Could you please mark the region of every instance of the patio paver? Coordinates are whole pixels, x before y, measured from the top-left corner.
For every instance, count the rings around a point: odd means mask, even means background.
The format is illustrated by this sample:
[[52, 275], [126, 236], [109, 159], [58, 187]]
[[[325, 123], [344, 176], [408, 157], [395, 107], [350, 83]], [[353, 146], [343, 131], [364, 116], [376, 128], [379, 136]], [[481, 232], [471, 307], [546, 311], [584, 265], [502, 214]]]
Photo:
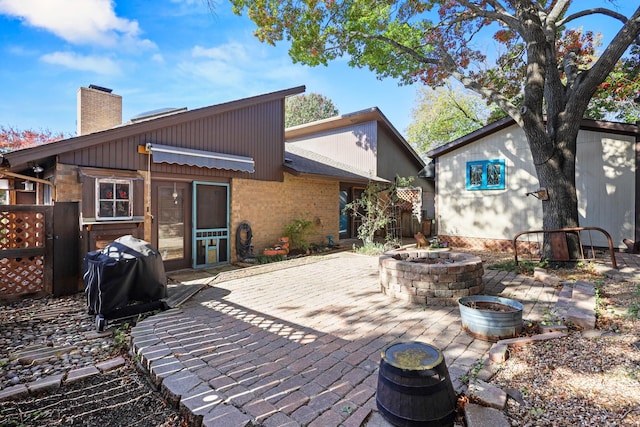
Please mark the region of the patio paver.
[[[375, 394], [381, 350], [388, 344], [397, 340], [426, 342], [441, 348], [456, 392], [464, 386], [459, 377], [469, 372], [477, 361], [487, 356], [492, 344], [473, 338], [460, 329], [459, 308], [441, 306], [425, 307], [409, 305], [381, 294], [378, 279], [378, 259], [345, 252], [326, 256], [289, 268], [258, 269], [257, 274], [217, 281], [198, 293], [169, 315], [152, 316], [139, 323], [132, 331], [134, 350], [170, 395], [186, 400], [182, 408], [205, 407], [208, 411], [197, 411], [204, 425], [244, 426], [249, 420], [266, 425], [361, 425], [375, 407]], [[523, 318], [535, 320], [542, 317], [546, 308], [555, 303], [558, 294], [554, 287], [515, 274], [488, 270], [484, 277], [485, 293], [517, 298], [525, 307]], [[206, 387], [210, 388], [216, 401], [206, 403]], [[190, 379], [188, 386], [176, 380], [183, 377]]]

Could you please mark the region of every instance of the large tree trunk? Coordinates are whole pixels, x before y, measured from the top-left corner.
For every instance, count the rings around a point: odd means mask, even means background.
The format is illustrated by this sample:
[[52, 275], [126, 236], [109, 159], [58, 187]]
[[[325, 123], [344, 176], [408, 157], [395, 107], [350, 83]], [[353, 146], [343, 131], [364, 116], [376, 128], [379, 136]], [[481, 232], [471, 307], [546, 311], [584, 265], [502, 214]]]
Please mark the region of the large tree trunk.
[[[524, 128], [530, 146], [540, 186], [547, 190], [548, 199], [542, 200], [543, 228], [545, 230], [579, 227], [578, 202], [575, 181], [575, 166], [577, 146], [577, 136], [579, 129], [579, 120], [572, 118], [563, 122], [561, 116], [548, 123], [546, 132], [537, 132], [531, 129]], [[581, 255], [581, 250], [578, 237], [575, 233], [566, 234], [570, 259], [579, 259]], [[542, 252], [542, 259], [550, 260], [555, 258], [552, 250], [549, 234], [545, 234]], [[556, 135], [555, 139], [548, 135]]]
[[[543, 223], [543, 230], [553, 230], [579, 226], [577, 196], [575, 184], [575, 163], [577, 146], [576, 142], [582, 115], [591, 96], [581, 99], [571, 95], [574, 89], [565, 87], [558, 69], [555, 51], [556, 32], [545, 32], [536, 7], [530, 2], [516, 2], [516, 7], [523, 25], [523, 37], [529, 43], [527, 51], [527, 71], [521, 116], [521, 124], [529, 144], [540, 186], [547, 190], [548, 198], [542, 201]], [[581, 252], [576, 234], [567, 234], [568, 255], [570, 259], [579, 259]], [[550, 260], [556, 258], [553, 253], [549, 233], [545, 233], [542, 251], [542, 259]]]

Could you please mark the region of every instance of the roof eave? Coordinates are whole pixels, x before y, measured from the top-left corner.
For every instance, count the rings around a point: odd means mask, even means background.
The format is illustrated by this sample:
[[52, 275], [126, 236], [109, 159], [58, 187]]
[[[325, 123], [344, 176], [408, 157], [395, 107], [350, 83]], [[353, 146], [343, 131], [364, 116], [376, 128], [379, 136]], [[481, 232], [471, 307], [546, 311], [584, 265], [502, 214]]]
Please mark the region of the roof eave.
[[371, 107], [371, 108], [329, 118], [288, 128], [285, 129], [285, 141], [294, 140], [319, 133], [373, 121], [380, 123], [389, 130], [400, 144], [420, 165], [424, 167], [426, 163], [382, 112], [378, 107]]
[[78, 149], [87, 148], [110, 141], [125, 138], [157, 129], [163, 127], [177, 125], [209, 116], [252, 106], [298, 94], [305, 91], [305, 86], [298, 86], [292, 88], [210, 106], [162, 117], [155, 119], [113, 128], [85, 135], [78, 136], [57, 142], [14, 151], [4, 154], [4, 158], [9, 162], [11, 170], [23, 168], [31, 162], [38, 161], [44, 158], [51, 157]]
[[466, 135], [456, 139], [450, 142], [437, 147], [427, 152], [426, 156], [430, 158], [435, 158], [460, 148], [485, 137], [486, 136], [515, 124], [516, 122], [510, 117], [505, 117]]
[[[479, 129], [471, 133], [454, 140], [446, 144], [437, 147], [427, 152], [426, 156], [430, 158], [435, 158], [460, 148], [505, 128], [515, 125], [517, 123], [510, 117], [505, 117]], [[638, 126], [632, 124], [588, 119], [582, 119], [580, 125], [580, 129], [594, 131], [625, 135], [633, 135], [637, 133]]]
[[363, 177], [359, 178], [355, 177], [348, 177], [332, 175], [304, 172], [299, 171], [289, 166], [285, 165], [283, 167], [284, 171], [294, 176], [313, 179], [317, 179], [350, 183], [365, 184], [372, 182], [385, 183], [389, 183], [388, 180], [377, 177]]

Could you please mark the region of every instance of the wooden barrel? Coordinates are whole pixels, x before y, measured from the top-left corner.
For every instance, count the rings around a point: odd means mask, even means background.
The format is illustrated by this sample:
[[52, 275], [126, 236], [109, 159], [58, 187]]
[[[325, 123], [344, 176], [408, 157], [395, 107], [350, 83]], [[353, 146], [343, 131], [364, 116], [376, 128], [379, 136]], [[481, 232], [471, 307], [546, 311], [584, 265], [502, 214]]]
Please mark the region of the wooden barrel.
[[429, 427], [452, 426], [454, 422], [457, 397], [453, 388], [442, 352], [435, 347], [421, 342], [400, 342], [391, 344], [382, 349], [377, 389], [376, 400], [378, 409], [385, 419], [395, 426], [414, 426]]

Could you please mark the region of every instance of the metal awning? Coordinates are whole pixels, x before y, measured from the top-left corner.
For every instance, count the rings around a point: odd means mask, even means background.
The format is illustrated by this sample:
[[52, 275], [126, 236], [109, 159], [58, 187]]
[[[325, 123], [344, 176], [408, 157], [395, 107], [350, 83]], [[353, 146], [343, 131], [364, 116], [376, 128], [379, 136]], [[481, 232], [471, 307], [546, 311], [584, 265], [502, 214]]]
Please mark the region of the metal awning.
[[170, 146], [151, 143], [146, 143], [146, 149], [152, 153], [152, 158], [154, 163], [169, 163], [194, 166], [215, 169], [221, 169], [255, 173], [253, 158], [228, 154], [184, 148]]

